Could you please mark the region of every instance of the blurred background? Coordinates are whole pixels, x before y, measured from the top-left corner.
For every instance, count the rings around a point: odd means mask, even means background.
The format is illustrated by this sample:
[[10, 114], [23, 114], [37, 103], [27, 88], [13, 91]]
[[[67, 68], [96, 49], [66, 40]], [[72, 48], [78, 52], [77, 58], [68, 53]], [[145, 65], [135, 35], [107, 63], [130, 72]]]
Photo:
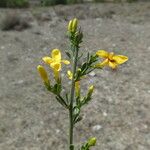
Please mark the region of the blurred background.
[[[150, 0], [0, 0], [0, 150], [66, 150], [68, 141], [67, 137], [68, 131], [68, 112], [61, 107], [56, 101], [54, 96], [46, 90], [35, 67], [40, 64], [44, 65], [41, 58], [50, 54], [52, 49], [57, 48], [61, 50], [64, 58], [66, 57], [64, 51], [70, 48], [66, 32], [68, 21], [73, 18], [78, 18], [84, 35], [83, 43], [81, 45], [81, 50], [85, 55], [87, 52], [94, 53], [98, 50], [102, 49], [119, 54], [125, 55], [129, 57], [129, 61], [114, 71], [108, 68], [101, 70], [96, 70], [89, 74], [81, 83], [82, 91], [82, 96], [86, 93], [88, 88], [91, 84], [95, 84], [95, 90], [93, 95], [93, 99], [82, 111], [83, 120], [76, 125], [75, 130], [75, 142], [78, 147], [90, 137], [97, 136], [97, 144], [92, 150], [150, 150], [150, 97], [150, 33]], [[66, 76], [66, 72], [71, 66], [64, 66], [61, 73], [65, 88], [69, 87], [70, 83]], [[50, 68], [45, 68], [50, 74], [50, 79], [53, 80]]]

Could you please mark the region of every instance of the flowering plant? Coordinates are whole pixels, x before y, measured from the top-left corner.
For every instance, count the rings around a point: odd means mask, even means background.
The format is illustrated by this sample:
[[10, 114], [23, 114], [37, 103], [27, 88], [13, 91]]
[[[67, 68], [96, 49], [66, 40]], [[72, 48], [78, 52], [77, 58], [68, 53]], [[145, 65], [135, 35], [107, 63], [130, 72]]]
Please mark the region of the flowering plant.
[[[68, 149], [70, 150], [74, 150], [75, 148], [74, 144], [73, 143], [73, 129], [76, 123], [82, 120], [82, 118], [80, 114], [81, 108], [85, 105], [90, 102], [94, 88], [93, 84], [89, 88], [86, 95], [85, 96], [81, 96], [80, 89], [80, 82], [82, 79], [84, 77], [94, 70], [97, 69], [101, 69], [106, 66], [108, 66], [112, 68], [112, 69], [116, 69], [120, 64], [122, 64], [128, 60], [128, 57], [121, 55], [116, 55], [112, 52], [108, 52], [104, 50], [99, 50], [94, 54], [87, 53], [86, 60], [87, 61], [83, 62], [79, 67], [78, 61], [82, 58], [82, 55], [80, 56], [79, 57], [80, 45], [82, 42], [83, 38], [83, 34], [81, 30], [82, 29], [78, 27], [78, 21], [76, 18], [72, 20], [71, 19], [68, 25], [68, 32], [67, 30], [69, 40], [70, 42], [70, 50], [66, 51], [66, 55], [67, 55], [69, 60], [66, 60], [62, 59], [61, 55], [61, 51], [58, 49], [53, 49], [51, 53], [51, 58], [50, 56], [46, 56], [42, 58], [45, 64], [49, 65], [53, 72], [54, 76], [55, 83], [53, 84], [52, 84], [46, 71], [43, 66], [39, 65], [37, 67], [39, 73], [44, 82], [45, 85], [48, 91], [49, 91], [55, 95], [57, 100], [69, 113], [69, 144]], [[65, 96], [62, 92], [63, 87], [62, 84], [61, 72], [62, 68], [62, 63], [67, 65], [71, 64], [71, 72], [69, 69], [67, 72], [68, 77], [71, 82], [71, 87], [69, 92], [67, 91], [65, 92]], [[96, 138], [92, 136], [86, 143], [81, 146], [80, 150], [90, 150], [90, 148], [96, 144]], [[105, 59], [101, 62], [98, 62], [99, 57]]]

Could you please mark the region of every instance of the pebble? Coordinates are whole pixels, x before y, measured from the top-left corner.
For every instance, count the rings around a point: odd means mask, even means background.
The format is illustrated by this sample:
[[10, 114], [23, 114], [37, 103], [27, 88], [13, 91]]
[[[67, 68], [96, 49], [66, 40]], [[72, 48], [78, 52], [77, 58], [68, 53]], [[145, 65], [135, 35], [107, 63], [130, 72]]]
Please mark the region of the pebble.
[[56, 133], [60, 133], [60, 130], [58, 129], [56, 129]]
[[100, 125], [97, 125], [93, 126], [92, 130], [95, 131], [97, 131], [101, 129], [103, 127]]
[[23, 84], [24, 82], [24, 80], [18, 80], [17, 84]]
[[105, 117], [109, 115], [105, 112], [103, 112], [103, 116], [105, 116]]
[[96, 73], [92, 71], [93, 72], [91, 72], [88, 74], [93, 77], [97, 74]]

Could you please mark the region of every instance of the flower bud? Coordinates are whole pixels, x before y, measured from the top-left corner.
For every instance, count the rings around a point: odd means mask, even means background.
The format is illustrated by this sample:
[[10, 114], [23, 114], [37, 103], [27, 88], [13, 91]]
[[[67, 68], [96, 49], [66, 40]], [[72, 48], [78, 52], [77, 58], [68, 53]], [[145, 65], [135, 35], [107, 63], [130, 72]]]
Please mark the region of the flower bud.
[[76, 81], [75, 84], [75, 92], [77, 97], [81, 96], [80, 95], [80, 81]]
[[95, 146], [96, 142], [96, 139], [97, 138], [93, 137], [89, 139], [87, 143], [88, 145], [88, 147]]
[[72, 33], [76, 32], [78, 24], [78, 21], [75, 17], [74, 19], [69, 21], [68, 27], [68, 31], [70, 32], [74, 32]]
[[68, 26], [68, 31], [71, 32], [72, 32], [72, 26], [73, 22], [74, 21], [70, 20]]
[[93, 93], [94, 87], [92, 84], [89, 88], [88, 93], [88, 97], [91, 97], [92, 93]]
[[47, 73], [43, 66], [39, 65], [38, 64], [37, 69], [41, 77], [46, 84], [49, 84], [49, 81]]
[[73, 18], [72, 25], [72, 32], [76, 32], [78, 23], [78, 21], [76, 17], [74, 20]]

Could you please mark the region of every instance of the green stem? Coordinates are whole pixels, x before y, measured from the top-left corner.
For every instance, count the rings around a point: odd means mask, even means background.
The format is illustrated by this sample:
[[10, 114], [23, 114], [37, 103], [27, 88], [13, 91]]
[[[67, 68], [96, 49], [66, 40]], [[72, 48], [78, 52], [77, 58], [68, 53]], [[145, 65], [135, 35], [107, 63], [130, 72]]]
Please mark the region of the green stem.
[[73, 104], [74, 100], [75, 86], [75, 76], [77, 65], [78, 51], [78, 47], [74, 46], [74, 50], [73, 63], [73, 67], [72, 72], [73, 74], [71, 88], [70, 96], [70, 100], [69, 115], [70, 122], [69, 133], [69, 150], [74, 150], [73, 141], [73, 126], [74, 128], [73, 119]]

